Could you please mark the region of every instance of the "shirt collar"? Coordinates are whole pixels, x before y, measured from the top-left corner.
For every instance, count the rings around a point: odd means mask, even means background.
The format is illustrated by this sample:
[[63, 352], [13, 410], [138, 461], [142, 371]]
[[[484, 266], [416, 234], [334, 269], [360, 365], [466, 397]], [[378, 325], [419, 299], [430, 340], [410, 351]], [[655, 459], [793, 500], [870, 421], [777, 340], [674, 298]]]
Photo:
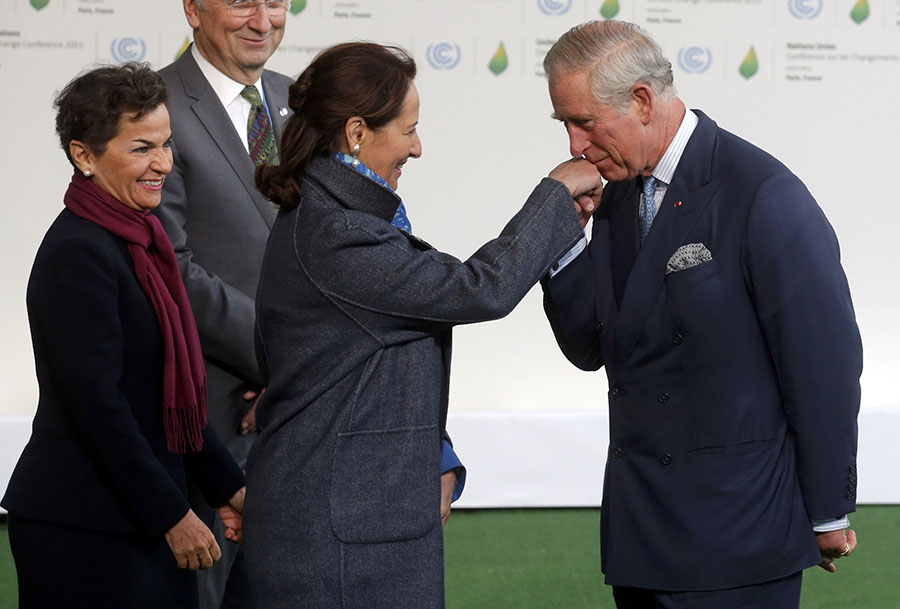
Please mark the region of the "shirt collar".
[[670, 184], [677, 166], [679, 162], [690, 137], [698, 123], [698, 117], [691, 111], [686, 109], [683, 119], [672, 141], [663, 156], [654, 168], [652, 174], [657, 180], [666, 184]]
[[[191, 45], [191, 53], [201, 71], [224, 107], [230, 106], [236, 99], [240, 98], [240, 95], [245, 86], [241, 83], [235, 81], [217, 69], [210, 61], [205, 58], [199, 50], [196, 44]], [[265, 105], [265, 94], [262, 85], [262, 80], [260, 77], [254, 84], [259, 92]]]

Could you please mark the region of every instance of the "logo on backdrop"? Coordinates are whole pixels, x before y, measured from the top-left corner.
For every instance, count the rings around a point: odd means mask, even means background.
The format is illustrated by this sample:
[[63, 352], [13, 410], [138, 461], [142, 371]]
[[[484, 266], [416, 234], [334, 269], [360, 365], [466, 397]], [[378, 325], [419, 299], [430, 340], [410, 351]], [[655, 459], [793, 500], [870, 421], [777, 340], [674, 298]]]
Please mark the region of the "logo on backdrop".
[[697, 74], [702, 73], [709, 69], [712, 63], [712, 54], [709, 49], [697, 46], [683, 47], [678, 51], [678, 63], [682, 70], [688, 73], [693, 73]]
[[538, 7], [544, 14], [556, 16], [558, 15], [562, 15], [568, 12], [572, 5], [572, 0], [537, 0]]
[[295, 15], [299, 14], [301, 12], [306, 8], [307, 4], [307, 0], [292, 0], [290, 4], [290, 12]]
[[30, 0], [30, 4], [34, 9], [39, 11], [46, 7], [49, 4], [50, 0]]
[[459, 64], [461, 57], [461, 50], [459, 45], [445, 42], [431, 43], [427, 48], [426, 57], [428, 62], [434, 69], [448, 70], [452, 70]]
[[602, 5], [600, 9], [600, 15], [605, 19], [611, 19], [617, 15], [620, 9], [618, 0], [605, 0]]
[[814, 19], [821, 13], [823, 6], [823, 0], [788, 0], [788, 6], [789, 10], [794, 17], [798, 19]]
[[123, 63], [129, 61], [141, 61], [145, 57], [146, 51], [146, 45], [143, 39], [128, 37], [117, 38], [112, 41], [111, 48], [111, 54], [113, 59], [118, 63]]
[[497, 49], [488, 64], [489, 70], [494, 74], [498, 76], [508, 68], [508, 56], [503, 42], [501, 41]]
[[[870, 9], [868, 0], [858, 0], [851, 11], [850, 16], [853, 21], [857, 24], [859, 24], [866, 20], [870, 14]], [[897, 24], [900, 24], [899, 20]]]
[[748, 80], [758, 72], [759, 66], [758, 59], [754, 47], [751, 45], [739, 68], [739, 72], [744, 78]]

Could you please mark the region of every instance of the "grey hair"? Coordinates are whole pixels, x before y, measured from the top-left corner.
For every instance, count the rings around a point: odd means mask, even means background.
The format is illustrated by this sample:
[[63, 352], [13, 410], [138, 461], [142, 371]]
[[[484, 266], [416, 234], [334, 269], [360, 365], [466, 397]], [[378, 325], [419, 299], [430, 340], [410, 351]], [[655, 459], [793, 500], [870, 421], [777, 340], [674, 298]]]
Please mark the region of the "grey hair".
[[672, 100], [678, 95], [673, 85], [672, 65], [665, 57], [661, 48], [646, 31], [634, 24], [620, 21], [590, 21], [571, 28], [551, 47], [544, 59], [543, 65], [546, 76], [551, 79], [558, 74], [589, 69], [591, 73], [591, 88], [595, 101], [615, 107], [620, 112], [626, 112], [631, 96], [631, 88], [636, 84], [645, 84], [662, 100]]

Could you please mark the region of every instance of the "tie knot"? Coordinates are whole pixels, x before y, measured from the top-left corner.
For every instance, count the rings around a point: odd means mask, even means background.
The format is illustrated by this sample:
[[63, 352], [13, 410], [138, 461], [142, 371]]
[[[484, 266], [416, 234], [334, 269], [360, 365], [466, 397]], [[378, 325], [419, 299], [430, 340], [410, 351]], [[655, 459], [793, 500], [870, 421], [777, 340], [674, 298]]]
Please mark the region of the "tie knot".
[[254, 85], [247, 85], [241, 92], [241, 96], [245, 99], [254, 107], [258, 107], [262, 105], [262, 100], [259, 92]]

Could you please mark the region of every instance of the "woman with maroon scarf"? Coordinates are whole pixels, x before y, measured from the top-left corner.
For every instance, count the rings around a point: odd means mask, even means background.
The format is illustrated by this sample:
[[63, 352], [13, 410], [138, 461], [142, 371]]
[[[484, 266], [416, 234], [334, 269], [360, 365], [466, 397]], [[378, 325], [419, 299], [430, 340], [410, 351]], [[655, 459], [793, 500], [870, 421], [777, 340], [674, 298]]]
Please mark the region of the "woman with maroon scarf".
[[165, 83], [144, 64], [98, 68], [76, 78], [58, 95], [56, 127], [64, 150], [75, 170], [64, 199], [65, 207], [46, 234], [35, 259], [26, 295], [40, 395], [32, 436], [17, 465], [2, 503], [9, 513], [9, 539], [18, 574], [20, 607], [192, 608], [198, 606], [194, 569], [211, 567], [221, 553], [210, 531], [189, 507], [186, 488], [190, 478], [221, 515], [230, 539], [239, 541], [244, 490], [242, 473], [206, 423], [206, 380], [197, 331], [171, 245], [151, 210], [160, 203], [161, 186], [173, 165]]

